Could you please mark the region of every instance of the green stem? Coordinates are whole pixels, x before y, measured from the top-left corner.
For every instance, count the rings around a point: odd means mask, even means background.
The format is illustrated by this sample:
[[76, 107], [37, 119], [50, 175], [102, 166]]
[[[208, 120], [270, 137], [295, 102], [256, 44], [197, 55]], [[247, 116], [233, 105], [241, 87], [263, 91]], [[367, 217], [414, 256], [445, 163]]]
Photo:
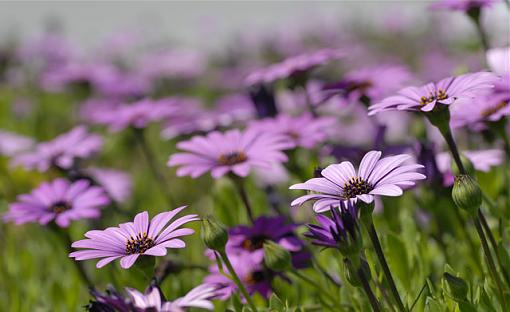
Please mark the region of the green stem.
[[467, 174], [467, 171], [466, 171], [461, 159], [460, 154], [455, 141], [452, 134], [450, 127], [448, 126], [446, 130], [447, 131], [441, 131], [442, 134], [448, 146], [454, 160], [456, 164], [460, 174]]
[[170, 192], [171, 187], [157, 164], [157, 160], [154, 154], [149, 146], [147, 141], [145, 137], [143, 129], [134, 129], [135, 137], [145, 158], [150, 170], [157, 181], [157, 183], [168, 204], [171, 208], [175, 207], [175, 202]]
[[475, 25], [475, 27], [479, 37], [484, 50], [486, 51], [490, 49], [488, 37], [482, 24], [480, 19], [481, 13], [481, 9], [473, 9], [476, 10], [471, 13], [468, 10], [468, 14], [471, 19]]
[[502, 262], [500, 255], [499, 257], [498, 247], [497, 243], [493, 234], [484, 215], [481, 210], [478, 210], [478, 216], [481, 222], [481, 224], [485, 232], [489, 239], [489, 241], [496, 255], [497, 262], [503, 274], [503, 277], [508, 286], [510, 287], [510, 277]]
[[255, 220], [254, 213], [247, 194], [243, 179], [237, 177], [233, 177], [233, 181], [239, 194], [244, 205], [246, 209], [247, 215], [251, 223], [253, 224]]
[[373, 292], [371, 288], [368, 280], [362, 268], [360, 267], [357, 271], [358, 276], [361, 282], [363, 288], [367, 296], [372, 307], [373, 311], [377, 312], [381, 311], [379, 303]]
[[460, 209], [453, 209], [455, 215], [458, 221], [460, 226], [459, 227], [469, 245], [472, 256], [477, 268], [478, 268], [480, 272], [484, 272], [479, 261], [479, 252], [478, 254], [479, 249], [476, 246], [469, 232], [466, 228], [465, 225], [466, 225], [466, 221], [462, 215], [461, 214]]
[[292, 270], [291, 273], [318, 289], [320, 294], [323, 294], [330, 302], [334, 304], [337, 300], [330, 295], [328, 291], [327, 291], [319, 284], [297, 270]]
[[482, 244], [482, 248], [487, 262], [490, 273], [498, 289], [500, 296], [501, 303], [503, 307], [506, 306], [503, 290], [502, 284], [496, 269], [496, 267], [487, 242], [482, 226], [478, 217], [475, 217], [474, 221], [477, 232], [480, 238]]
[[248, 303], [248, 304], [253, 312], [254, 312], [258, 311], [251, 297], [243, 284], [234, 269], [224, 249], [223, 251], [219, 251], [220, 256], [222, 260], [226, 266], [230, 275], [240, 291]]
[[383, 252], [373, 221], [371, 222], [368, 229], [369, 235], [375, 251], [384, 273], [385, 277], [388, 282], [392, 294], [399, 310], [399, 311], [404, 312], [406, 311], [397, 289], [396, 285], [390, 270]]

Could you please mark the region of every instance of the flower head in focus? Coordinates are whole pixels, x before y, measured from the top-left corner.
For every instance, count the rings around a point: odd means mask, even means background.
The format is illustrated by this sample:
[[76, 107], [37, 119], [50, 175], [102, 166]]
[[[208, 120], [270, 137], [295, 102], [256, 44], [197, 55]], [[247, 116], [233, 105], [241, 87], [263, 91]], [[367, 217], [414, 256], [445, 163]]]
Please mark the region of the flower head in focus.
[[101, 208], [109, 204], [110, 200], [102, 188], [97, 186], [91, 186], [89, 181], [81, 180], [71, 183], [64, 179], [57, 179], [51, 182], [43, 183], [29, 194], [19, 195], [16, 202], [9, 205], [9, 211], [3, 216], [4, 221], [11, 221], [17, 224], [21, 224], [31, 222], [36, 222], [45, 225], [52, 221], [61, 227], [68, 227], [73, 220], [93, 218], [99, 217]]
[[161, 213], [153, 217], [149, 223], [149, 217], [147, 211], [139, 213], [135, 216], [134, 222], [121, 223], [118, 227], [110, 227], [104, 230], [96, 230], [88, 231], [85, 235], [86, 239], [74, 242], [72, 248], [84, 248], [84, 250], [74, 251], [68, 255], [78, 261], [101, 258], [95, 267], [100, 268], [113, 261], [120, 258], [121, 267], [125, 269], [130, 268], [140, 256], [144, 255], [151, 256], [163, 256], [167, 254], [167, 248], [184, 248], [186, 243], [177, 237], [192, 235], [195, 230], [187, 228], [179, 228], [183, 225], [189, 222], [198, 220], [197, 214], [188, 215], [179, 218], [167, 225], [176, 215], [186, 207], [182, 206], [171, 211]]
[[243, 131], [235, 129], [223, 133], [216, 131], [208, 133], [206, 136], [195, 136], [190, 140], [177, 143], [177, 147], [185, 152], [171, 155], [168, 162], [168, 166], [179, 166], [177, 173], [178, 176], [184, 176], [188, 175], [195, 178], [209, 171], [214, 178], [219, 178], [228, 173], [231, 172], [238, 176], [243, 177], [247, 176], [253, 167], [270, 168], [272, 163], [277, 163], [286, 161], [287, 157], [282, 150], [293, 147], [292, 143], [283, 135], [277, 135], [271, 132], [261, 130], [252, 126]]
[[437, 83], [429, 83], [420, 87], [408, 87], [399, 91], [397, 95], [386, 98], [379, 102], [374, 104], [369, 107], [369, 115], [373, 115], [380, 112], [394, 110], [401, 110], [431, 112], [438, 105], [450, 105], [460, 98], [472, 98], [493, 87], [498, 77], [491, 73], [487, 72], [479, 72], [475, 73], [471, 73], [458, 76], [445, 78]]
[[251, 86], [259, 84], [269, 84], [278, 80], [288, 78], [295, 75], [306, 72], [318, 66], [323, 65], [333, 60], [341, 58], [346, 54], [343, 50], [326, 48], [309, 53], [299, 55], [288, 58], [280, 62], [261, 69], [256, 70], [246, 77], [245, 82], [246, 85]]
[[297, 189], [310, 191], [315, 193], [302, 196], [294, 200], [291, 205], [296, 206], [311, 200], [315, 201], [313, 208], [316, 213], [324, 212], [330, 209], [330, 207], [339, 207], [341, 201], [353, 201], [354, 203], [358, 200], [367, 203], [372, 203], [375, 195], [392, 196], [400, 196], [403, 192], [402, 187], [414, 186], [416, 180], [424, 179], [426, 177], [422, 174], [415, 171], [424, 167], [418, 164], [404, 164], [413, 157], [412, 156], [404, 154], [381, 158], [382, 153], [378, 151], [370, 151], [362, 159], [357, 172], [351, 162], [345, 161], [339, 164], [330, 165], [321, 171], [322, 177], [317, 178], [313, 178], [303, 183], [292, 185], [289, 189]]
[[54, 166], [58, 168], [66, 170], [72, 167], [77, 159], [85, 159], [97, 153], [102, 147], [103, 141], [99, 135], [88, 133], [87, 128], [83, 126], [77, 126], [70, 131], [58, 136], [53, 140], [37, 144], [32, 151], [22, 153], [14, 157], [12, 161], [12, 165], [21, 165], [27, 169], [36, 169], [42, 172], [47, 171], [50, 167]]

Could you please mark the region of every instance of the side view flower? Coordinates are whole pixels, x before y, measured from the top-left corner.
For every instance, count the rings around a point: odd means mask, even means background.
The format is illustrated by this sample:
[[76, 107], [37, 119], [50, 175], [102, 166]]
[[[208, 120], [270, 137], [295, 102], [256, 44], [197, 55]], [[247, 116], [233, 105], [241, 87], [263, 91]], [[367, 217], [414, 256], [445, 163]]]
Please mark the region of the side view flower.
[[437, 104], [445, 105], [449, 105], [453, 103], [459, 98], [468, 97], [474, 97], [480, 92], [492, 88], [498, 77], [492, 73], [486, 72], [476, 72], [443, 79], [436, 83], [431, 83], [418, 87], [408, 87], [399, 91], [397, 95], [386, 98], [379, 102], [374, 104], [369, 107], [369, 115], [373, 115], [380, 112], [392, 110], [405, 110], [429, 112], [433, 110]]
[[68, 227], [72, 221], [76, 220], [100, 217], [100, 209], [111, 202], [102, 187], [95, 186], [91, 186], [89, 181], [81, 180], [72, 183], [64, 179], [57, 179], [51, 182], [43, 183], [29, 194], [24, 194], [17, 197], [17, 202], [10, 204], [8, 212], [3, 217], [4, 221], [11, 221], [17, 224], [36, 222], [45, 225], [52, 221], [61, 227]]
[[183, 206], [170, 211], [161, 213], [153, 217], [149, 223], [149, 217], [147, 211], [139, 213], [135, 216], [134, 222], [121, 223], [118, 227], [111, 227], [104, 230], [96, 230], [88, 231], [84, 236], [88, 238], [73, 243], [71, 247], [85, 249], [70, 253], [69, 256], [79, 261], [100, 258], [101, 260], [97, 262], [96, 267], [101, 268], [112, 261], [120, 258], [121, 267], [125, 269], [130, 268], [141, 255], [156, 256], [163, 256], [167, 254], [167, 248], [184, 248], [186, 243], [177, 237], [190, 235], [194, 233], [193, 229], [179, 227], [189, 222], [198, 220], [197, 214], [183, 216], [166, 225], [180, 212], [187, 207]]
[[178, 143], [177, 147], [185, 152], [171, 155], [167, 166], [180, 166], [177, 172], [177, 176], [184, 176], [188, 175], [194, 178], [199, 177], [209, 170], [214, 178], [219, 178], [230, 172], [242, 177], [247, 176], [253, 167], [270, 168], [272, 163], [277, 163], [286, 161], [287, 157], [282, 151], [293, 146], [284, 135], [276, 135], [271, 132], [266, 132], [252, 127], [243, 131], [237, 130], [232, 130], [222, 133], [215, 131], [210, 133], [205, 136], [195, 136], [191, 140]]
[[317, 178], [313, 178], [303, 183], [292, 185], [289, 189], [297, 189], [311, 191], [316, 193], [302, 196], [294, 200], [290, 205], [295, 206], [300, 205], [307, 201], [314, 200], [315, 202], [313, 206], [314, 211], [320, 213], [328, 210], [331, 206], [336, 207], [340, 206], [340, 201], [355, 201], [360, 200], [366, 203], [372, 203], [375, 195], [392, 196], [400, 196], [403, 192], [402, 187], [414, 185], [416, 180], [424, 179], [426, 177], [422, 174], [415, 171], [424, 167], [418, 164], [403, 164], [412, 158], [412, 156], [403, 154], [381, 158], [382, 153], [378, 151], [370, 151], [363, 158], [357, 171], [351, 163], [347, 161], [337, 164], [330, 165], [321, 171], [322, 177]]

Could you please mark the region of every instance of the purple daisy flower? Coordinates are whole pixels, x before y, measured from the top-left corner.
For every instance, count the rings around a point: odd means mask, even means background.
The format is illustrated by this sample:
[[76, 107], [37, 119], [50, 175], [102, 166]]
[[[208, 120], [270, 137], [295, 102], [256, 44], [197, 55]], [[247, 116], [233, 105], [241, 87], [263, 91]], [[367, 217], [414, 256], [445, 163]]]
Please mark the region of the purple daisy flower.
[[459, 98], [472, 98], [484, 91], [493, 87], [498, 78], [494, 74], [487, 72], [477, 72], [454, 77], [449, 77], [442, 80], [437, 83], [429, 83], [420, 87], [408, 87], [399, 91], [398, 95], [389, 97], [369, 107], [369, 115], [373, 115], [380, 112], [395, 110], [404, 110], [430, 112], [436, 107], [436, 104], [449, 105], [453, 103]]
[[0, 155], [10, 156], [14, 156], [18, 154], [26, 151], [33, 147], [34, 143], [34, 140], [30, 138], [9, 132], [8, 131], [0, 130]]
[[294, 75], [308, 71], [318, 66], [323, 65], [333, 60], [341, 58], [346, 54], [343, 50], [326, 48], [313, 52], [299, 55], [291, 57], [265, 68], [257, 70], [248, 75], [245, 80], [245, 84], [249, 86], [260, 84], [271, 83], [277, 80], [288, 78]]
[[461, 11], [466, 12], [473, 9], [479, 9], [490, 6], [496, 2], [496, 0], [442, 0], [432, 3], [430, 6], [431, 9], [445, 9], [455, 11]]
[[37, 144], [33, 150], [28, 152], [17, 155], [12, 162], [13, 165], [21, 165], [27, 169], [36, 169], [42, 172], [46, 171], [52, 166], [66, 170], [71, 168], [77, 159], [85, 159], [95, 154], [101, 149], [103, 141], [99, 135], [87, 133], [87, 127], [79, 126], [74, 128], [70, 131], [61, 135], [50, 141]]
[[250, 127], [243, 131], [235, 129], [223, 133], [216, 131], [210, 133], [205, 136], [195, 136], [190, 140], [177, 143], [177, 147], [185, 152], [171, 155], [167, 166], [181, 166], [177, 171], [177, 176], [184, 176], [188, 175], [195, 178], [209, 171], [214, 178], [219, 178], [230, 172], [242, 177], [247, 176], [253, 167], [270, 168], [272, 163], [286, 162], [287, 156], [281, 151], [292, 147], [292, 143], [284, 135], [276, 135], [271, 132], [259, 131], [261, 130]]
[[298, 206], [309, 200], [314, 200], [313, 210], [318, 213], [326, 211], [332, 207], [340, 207], [340, 201], [355, 201], [360, 200], [366, 203], [372, 203], [375, 195], [394, 196], [398, 196], [402, 195], [403, 191], [401, 187], [415, 185], [415, 180], [425, 179], [424, 175], [415, 171], [424, 167], [418, 164], [403, 164], [412, 158], [412, 156], [404, 154], [386, 157], [381, 159], [382, 152], [376, 151], [370, 151], [362, 158], [359, 168], [357, 172], [352, 164], [347, 161], [337, 164], [330, 165], [321, 171], [322, 177], [317, 178], [313, 178], [303, 183], [292, 185], [289, 189], [298, 189], [311, 191], [316, 193], [302, 196], [294, 200], [291, 204], [293, 206]]
[[405, 82], [410, 80], [411, 76], [410, 72], [404, 66], [390, 65], [382, 65], [374, 67], [358, 69], [347, 73], [344, 77], [342, 81], [333, 84], [327, 85], [323, 87], [323, 93], [330, 95], [340, 93], [351, 103], [360, 100], [363, 96], [367, 97], [373, 101], [377, 101], [391, 92], [395, 91], [402, 87]]
[[[476, 171], [489, 172], [492, 167], [501, 165], [504, 161], [505, 157], [504, 151], [497, 149], [488, 149], [490, 150], [467, 151], [461, 152], [471, 163]], [[437, 154], [435, 158], [438, 170], [439, 170], [443, 177], [443, 186], [453, 186], [455, 175], [452, 170], [452, 161], [451, 154], [446, 152], [441, 153]]]
[[68, 227], [71, 221], [87, 218], [96, 218], [100, 216], [100, 209], [109, 204], [110, 200], [101, 187], [95, 186], [91, 186], [89, 181], [81, 180], [72, 183], [64, 179], [57, 179], [53, 181], [41, 184], [29, 194], [24, 194], [17, 197], [18, 201], [9, 205], [9, 211], [3, 216], [4, 221], [11, 221], [17, 224], [22, 224], [30, 222], [37, 222], [46, 226], [51, 220], [61, 227]]
[[88, 175], [98, 184], [103, 187], [110, 198], [117, 202], [122, 202], [126, 201], [131, 194], [132, 186], [132, 182], [130, 176], [126, 173], [122, 171], [106, 168], [94, 168], [96, 167], [84, 170], [86, 175]]
[[279, 135], [286, 135], [294, 145], [305, 148], [310, 149], [327, 140], [330, 128], [335, 123], [335, 119], [331, 117], [313, 117], [312, 114], [305, 113], [295, 117], [283, 114], [279, 114], [274, 118], [268, 118], [253, 122], [252, 126], [272, 132]]
[[142, 212], [136, 215], [133, 222], [122, 223], [117, 227], [111, 227], [104, 230], [96, 230], [88, 231], [84, 236], [88, 238], [73, 243], [72, 247], [86, 249], [70, 253], [69, 256], [78, 261], [98, 258], [102, 259], [96, 263], [96, 267], [100, 268], [114, 260], [121, 258], [120, 263], [122, 268], [126, 269], [131, 267], [138, 258], [143, 255], [156, 256], [164, 256], [167, 252], [167, 248], [185, 248], [185, 243], [179, 237], [193, 234], [195, 230], [187, 228], [179, 228], [183, 225], [189, 222], [199, 220], [199, 218], [194, 214], [178, 218], [166, 226], [179, 212], [183, 210], [187, 206], [183, 206], [170, 211], [161, 213], [157, 215], [149, 222], [149, 217], [147, 212]]
[[[245, 252], [228, 257], [236, 273], [250, 295], [257, 293], [268, 299], [272, 292], [272, 288], [271, 283], [275, 276], [275, 273], [265, 268], [262, 263], [255, 261], [250, 253]], [[209, 284], [218, 285], [218, 299], [223, 300], [230, 298], [237, 290], [237, 286], [234, 282], [219, 271], [217, 265], [210, 266], [210, 275], [206, 276], [204, 280], [204, 284]]]
[[358, 222], [358, 213], [357, 209], [352, 202], [341, 202], [340, 209], [332, 208], [331, 209], [332, 218], [319, 214], [316, 217], [319, 224], [308, 224], [309, 232], [303, 234], [307, 237], [312, 239], [312, 244], [318, 245], [328, 248], [337, 248], [346, 256], [360, 251], [362, 246], [360, 229]]
[[254, 262], [264, 263], [264, 251], [263, 246], [264, 242], [268, 240], [273, 241], [291, 253], [294, 266], [300, 268], [306, 266], [310, 257], [309, 253], [304, 250], [304, 243], [296, 236], [295, 231], [298, 226], [295, 224], [286, 224], [284, 217], [269, 217], [263, 216], [256, 219], [251, 227], [242, 225], [235, 227], [229, 230], [229, 239], [227, 243], [226, 249], [229, 256], [249, 252]]

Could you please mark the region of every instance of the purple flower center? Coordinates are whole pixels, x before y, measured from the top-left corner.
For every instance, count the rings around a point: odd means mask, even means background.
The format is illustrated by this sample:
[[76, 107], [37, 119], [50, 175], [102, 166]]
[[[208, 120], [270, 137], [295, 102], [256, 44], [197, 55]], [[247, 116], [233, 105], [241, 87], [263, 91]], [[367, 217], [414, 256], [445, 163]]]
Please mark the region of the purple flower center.
[[232, 166], [236, 164], [241, 163], [247, 160], [247, 157], [245, 153], [241, 151], [235, 151], [237, 152], [232, 152], [224, 154], [223, 154], [219, 157], [218, 162], [221, 165], [228, 166]]
[[71, 205], [68, 203], [64, 201], [59, 201], [50, 206], [49, 209], [50, 211], [55, 213], [58, 214], [68, 210], [71, 209]]
[[263, 248], [263, 244], [268, 238], [265, 236], [261, 235], [259, 236], [255, 236], [250, 239], [247, 239], [242, 242], [242, 247], [246, 250], [253, 251], [258, 249]]
[[424, 106], [425, 105], [430, 103], [436, 100], [438, 101], [447, 99], [448, 97], [445, 90], [441, 89], [439, 89], [436, 93], [432, 94], [431, 92], [428, 97], [426, 96], [422, 96], [420, 99], [420, 105]]
[[251, 272], [244, 280], [246, 284], [251, 285], [255, 284], [264, 280], [265, 278], [265, 273], [262, 271], [254, 271], [256, 272]]
[[126, 243], [126, 253], [129, 254], [141, 254], [155, 245], [153, 239], [147, 236], [147, 233], [142, 233], [144, 234], [139, 233], [136, 237], [130, 237], [130, 238]]
[[486, 118], [504, 108], [509, 104], [510, 104], [510, 102], [507, 102], [503, 101], [493, 107], [486, 109], [481, 112], [481, 116], [484, 118]]
[[345, 199], [354, 198], [358, 195], [368, 194], [373, 188], [371, 184], [359, 177], [353, 177], [346, 182], [343, 188], [344, 189], [343, 196]]

